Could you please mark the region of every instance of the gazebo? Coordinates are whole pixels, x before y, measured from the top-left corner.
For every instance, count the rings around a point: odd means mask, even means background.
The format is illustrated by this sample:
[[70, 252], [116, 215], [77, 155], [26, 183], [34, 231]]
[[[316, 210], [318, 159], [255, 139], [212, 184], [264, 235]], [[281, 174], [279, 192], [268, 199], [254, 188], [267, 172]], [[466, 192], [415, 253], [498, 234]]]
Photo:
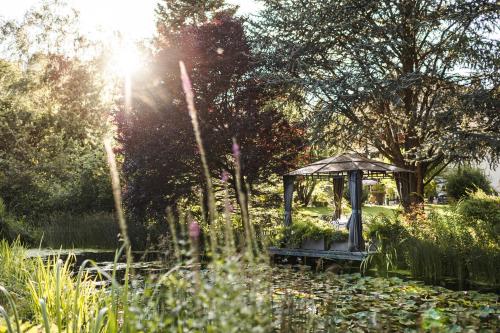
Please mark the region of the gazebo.
[[348, 250], [351, 252], [359, 252], [364, 251], [364, 241], [362, 235], [362, 214], [361, 210], [362, 182], [364, 176], [370, 178], [384, 178], [401, 173], [413, 172], [408, 170], [386, 163], [364, 157], [356, 153], [350, 153], [348, 154], [343, 154], [318, 161], [297, 170], [291, 172], [283, 176], [284, 188], [284, 225], [289, 227], [292, 223], [292, 204], [295, 178], [301, 176], [329, 180], [333, 181], [333, 187], [335, 207], [334, 218], [339, 218], [344, 185], [344, 181], [347, 177], [348, 182], [352, 212], [347, 224], [349, 232], [348, 243]]

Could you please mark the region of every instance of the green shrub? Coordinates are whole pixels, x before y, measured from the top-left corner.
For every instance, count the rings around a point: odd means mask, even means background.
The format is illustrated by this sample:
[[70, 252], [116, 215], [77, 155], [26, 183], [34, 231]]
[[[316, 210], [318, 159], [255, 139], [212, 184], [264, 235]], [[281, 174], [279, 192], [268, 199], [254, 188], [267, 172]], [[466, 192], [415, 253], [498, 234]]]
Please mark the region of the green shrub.
[[380, 274], [387, 275], [389, 270], [401, 266], [401, 262], [398, 262], [398, 258], [403, 258], [402, 256], [398, 256], [398, 254], [403, 252], [402, 244], [405, 242], [408, 237], [408, 232], [403, 226], [397, 218], [391, 219], [386, 216], [381, 215], [377, 215], [368, 222], [365, 231], [365, 239], [368, 239], [367, 247], [371, 253], [362, 264], [362, 269], [365, 270], [369, 267], [375, 267]]
[[459, 168], [453, 171], [446, 176], [447, 185], [446, 186], [447, 192], [449, 196], [457, 200], [468, 195], [471, 191], [475, 191], [478, 189], [483, 190], [486, 194], [491, 194], [493, 191], [490, 183], [483, 171], [480, 169], [468, 167], [462, 167], [464, 168]]
[[22, 219], [17, 218], [13, 215], [8, 212], [1, 197], [0, 200], [0, 239], [4, 239], [11, 242], [19, 238], [23, 242], [29, 244], [33, 244], [37, 236], [37, 232], [28, 226], [26, 222]]
[[428, 183], [424, 186], [424, 197], [427, 198], [436, 197], [438, 193], [437, 192], [437, 183], [434, 179]]
[[368, 238], [374, 245], [375, 252], [371, 254], [363, 264], [365, 269], [369, 266], [374, 266], [382, 274], [393, 268], [409, 269], [413, 276], [430, 283], [440, 283], [450, 278], [456, 281], [462, 289], [466, 283], [485, 283], [496, 287], [500, 282], [500, 250], [498, 242], [490, 241], [484, 235], [491, 231], [480, 220], [473, 220], [470, 215], [461, 214], [459, 209], [445, 211], [434, 211], [427, 215], [423, 212], [406, 215], [396, 216], [392, 219], [385, 217], [377, 217], [369, 225], [366, 232]]
[[338, 242], [347, 241], [348, 237], [347, 231], [337, 230], [331, 225], [318, 219], [301, 215], [295, 218], [288, 232], [289, 236], [288, 239], [288, 245], [294, 247], [299, 247], [305, 239], [312, 239], [317, 240], [324, 239], [328, 247], [330, 242]]
[[500, 241], [500, 196], [487, 195], [484, 191], [479, 190], [471, 194], [460, 202], [457, 207], [457, 212], [463, 216], [463, 220], [466, 224], [474, 229], [480, 239], [498, 244]]
[[[367, 186], [363, 186], [362, 192], [361, 203], [363, 204], [368, 200], [369, 196], [369, 189]], [[345, 199], [347, 203], [351, 204], [350, 203], [350, 193], [348, 184], [347, 184], [344, 189], [343, 195], [343, 199]]]
[[378, 183], [371, 186], [371, 190], [372, 192], [376, 192], [385, 193], [386, 189], [385, 184], [383, 183]]

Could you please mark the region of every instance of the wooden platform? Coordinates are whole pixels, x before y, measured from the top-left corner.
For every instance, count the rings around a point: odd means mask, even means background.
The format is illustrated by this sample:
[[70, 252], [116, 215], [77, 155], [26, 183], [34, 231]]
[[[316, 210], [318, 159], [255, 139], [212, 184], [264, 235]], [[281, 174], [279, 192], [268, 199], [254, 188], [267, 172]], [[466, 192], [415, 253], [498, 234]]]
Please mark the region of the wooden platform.
[[340, 260], [361, 261], [367, 256], [368, 252], [354, 252], [344, 251], [328, 250], [324, 251], [318, 250], [298, 249], [284, 248], [269, 247], [269, 255], [288, 256], [300, 257], [313, 258], [319, 258], [335, 260]]

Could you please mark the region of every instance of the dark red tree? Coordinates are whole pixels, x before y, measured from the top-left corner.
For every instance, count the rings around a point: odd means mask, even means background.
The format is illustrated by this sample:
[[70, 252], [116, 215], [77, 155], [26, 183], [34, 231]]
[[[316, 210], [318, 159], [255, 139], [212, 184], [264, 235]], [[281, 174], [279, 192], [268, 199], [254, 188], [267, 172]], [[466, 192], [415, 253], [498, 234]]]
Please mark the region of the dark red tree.
[[302, 130], [288, 121], [285, 116], [272, 107], [272, 102], [281, 96], [278, 91], [268, 89], [259, 79], [257, 68], [244, 32], [242, 20], [221, 12], [210, 21], [198, 26], [186, 26], [178, 32], [171, 32], [157, 40], [157, 51], [153, 58], [151, 72], [147, 77], [151, 84], [141, 84], [141, 89], [135, 89], [132, 108], [128, 114], [123, 109], [118, 116], [119, 139], [123, 146], [124, 170], [127, 179], [129, 204], [137, 210], [151, 209], [158, 212], [182, 197], [187, 197], [202, 180], [200, 162], [182, 91], [178, 65], [180, 60], [184, 61], [191, 77], [202, 135], [212, 176], [219, 176], [225, 170], [233, 176], [231, 180], [235, 186], [234, 160], [232, 156], [232, 139], [236, 139], [240, 147], [243, 181], [251, 187], [255, 183], [268, 180], [271, 174], [283, 172], [294, 160], [303, 147]]

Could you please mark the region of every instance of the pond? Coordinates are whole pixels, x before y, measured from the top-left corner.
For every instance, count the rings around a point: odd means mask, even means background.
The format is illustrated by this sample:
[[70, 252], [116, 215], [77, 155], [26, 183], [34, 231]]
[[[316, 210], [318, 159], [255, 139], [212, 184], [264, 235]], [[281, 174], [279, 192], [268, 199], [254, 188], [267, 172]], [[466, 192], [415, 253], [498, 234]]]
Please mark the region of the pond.
[[[64, 261], [71, 255], [74, 259], [74, 268], [76, 272], [86, 259], [94, 262], [94, 265], [87, 264], [87, 271], [96, 275], [98, 271], [110, 274], [115, 269], [118, 278], [123, 278], [126, 268], [126, 260], [124, 255], [122, 255], [115, 266], [115, 257], [116, 253], [114, 250], [88, 249], [83, 249], [62, 250], [44, 249], [29, 249], [27, 252], [27, 258], [41, 257], [43, 259], [47, 259], [51, 257], [57, 257]], [[162, 252], [158, 251], [133, 251], [132, 254], [133, 259], [132, 268], [137, 276], [145, 276], [151, 274], [158, 274], [166, 271], [168, 268], [166, 255]]]
[[[492, 293], [482, 293], [475, 291], [453, 291], [439, 286], [427, 286], [419, 282], [406, 280], [396, 277], [387, 278], [373, 277], [362, 277], [359, 273], [337, 274], [330, 272], [315, 273], [310, 267], [302, 265], [277, 265], [269, 269], [274, 310], [272, 315], [277, 317], [276, 322], [286, 322], [289, 327], [312, 327], [314, 331], [328, 331], [330, 326], [342, 331], [413, 331], [419, 328], [426, 330], [462, 332], [478, 330], [496, 332], [500, 324], [499, 295]], [[72, 251], [30, 250], [27, 256], [41, 256], [46, 258], [59, 254], [62, 260], [73, 252], [78, 266], [86, 259], [94, 260], [102, 271], [112, 272], [115, 252], [89, 249], [77, 249]], [[168, 266], [165, 256], [160, 252], [134, 252], [134, 270], [137, 277], [165, 272]], [[123, 261], [116, 266], [123, 276], [125, 265]], [[289, 316], [282, 311], [285, 302], [289, 313], [294, 314]], [[96, 268], [89, 269], [95, 272]]]

